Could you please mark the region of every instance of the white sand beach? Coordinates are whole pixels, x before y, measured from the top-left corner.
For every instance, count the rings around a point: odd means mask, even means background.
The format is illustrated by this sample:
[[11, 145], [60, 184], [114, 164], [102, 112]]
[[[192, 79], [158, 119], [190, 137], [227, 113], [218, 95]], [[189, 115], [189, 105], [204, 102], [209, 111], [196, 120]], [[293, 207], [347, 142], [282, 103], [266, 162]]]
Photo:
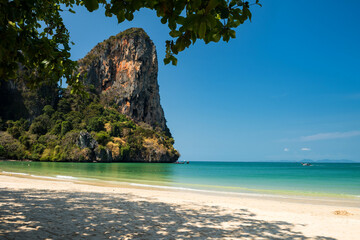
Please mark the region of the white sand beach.
[[313, 201], [288, 201], [290, 199], [241, 196], [227, 196], [178, 190], [117, 186], [96, 186], [67, 181], [45, 180], [0, 174], [0, 239], [329, 239], [345, 239], [354, 240], [360, 236], [360, 208], [342, 205], [341, 201], [334, 204], [329, 204]]

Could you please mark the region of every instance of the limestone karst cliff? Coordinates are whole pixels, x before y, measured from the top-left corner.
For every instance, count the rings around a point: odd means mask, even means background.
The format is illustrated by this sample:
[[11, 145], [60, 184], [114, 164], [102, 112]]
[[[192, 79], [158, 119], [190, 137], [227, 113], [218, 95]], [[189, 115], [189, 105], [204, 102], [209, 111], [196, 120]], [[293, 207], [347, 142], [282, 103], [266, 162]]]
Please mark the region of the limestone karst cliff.
[[154, 127], [158, 127], [162, 130], [166, 130], [166, 121], [164, 116], [164, 112], [160, 104], [159, 87], [157, 80], [158, 70], [158, 61], [155, 46], [143, 29], [137, 28], [131, 28], [98, 44], [82, 59], [78, 61], [79, 65], [79, 70], [84, 79], [85, 83], [94, 85], [96, 91], [100, 94], [102, 102], [108, 105], [116, 104], [119, 108], [120, 112], [130, 117], [136, 122], [144, 122]]
[[78, 73], [85, 84], [85, 91], [89, 97], [70, 94], [71, 89], [64, 89], [54, 86], [49, 86], [36, 90], [29, 89], [18, 79], [14, 81], [3, 83], [0, 88], [2, 102], [0, 120], [0, 158], [13, 159], [27, 159], [45, 161], [75, 161], [98, 162], [175, 162], [180, 156], [174, 146], [174, 141], [167, 127], [163, 109], [160, 104], [159, 87], [157, 80], [158, 67], [155, 46], [145, 32], [141, 29], [129, 29], [100, 43], [91, 50], [79, 63]]

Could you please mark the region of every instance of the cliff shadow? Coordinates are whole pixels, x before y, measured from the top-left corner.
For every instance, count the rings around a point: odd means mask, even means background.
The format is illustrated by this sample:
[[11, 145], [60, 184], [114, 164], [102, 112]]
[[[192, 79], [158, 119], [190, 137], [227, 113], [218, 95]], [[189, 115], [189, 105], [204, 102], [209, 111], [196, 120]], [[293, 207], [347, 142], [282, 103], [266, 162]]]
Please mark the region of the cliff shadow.
[[14, 87], [12, 89], [10, 83], [4, 81], [0, 81], [0, 117], [4, 120], [17, 120], [21, 118], [28, 118], [30, 114], [24, 103], [26, 101], [25, 100], [18, 89]]
[[[310, 239], [299, 232], [293, 230], [294, 225], [284, 221], [265, 221], [256, 219], [256, 215], [245, 209], [239, 209], [233, 212], [228, 212], [220, 207], [210, 206], [190, 206], [175, 204], [167, 204], [128, 194], [110, 194], [79, 192], [70, 192], [31, 189], [27, 190], [14, 190], [1, 188], [0, 193], [0, 239], [131, 239], [221, 239], [225, 238], [238, 239]], [[334, 238], [319, 236], [314, 239], [336, 240]]]

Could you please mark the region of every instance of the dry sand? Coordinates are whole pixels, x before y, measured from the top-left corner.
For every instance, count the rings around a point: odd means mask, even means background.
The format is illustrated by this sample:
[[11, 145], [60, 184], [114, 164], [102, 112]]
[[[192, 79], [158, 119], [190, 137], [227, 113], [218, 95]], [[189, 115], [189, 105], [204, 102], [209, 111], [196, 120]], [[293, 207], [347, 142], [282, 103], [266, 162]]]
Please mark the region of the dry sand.
[[193, 192], [130, 187], [126, 186], [96, 186], [64, 181], [31, 179], [0, 174], [0, 239], [329, 239], [346, 239], [353, 240], [360, 239], [360, 208], [346, 206], [341, 201], [331, 205], [313, 201], [292, 201], [288, 199], [239, 196], [208, 194]]

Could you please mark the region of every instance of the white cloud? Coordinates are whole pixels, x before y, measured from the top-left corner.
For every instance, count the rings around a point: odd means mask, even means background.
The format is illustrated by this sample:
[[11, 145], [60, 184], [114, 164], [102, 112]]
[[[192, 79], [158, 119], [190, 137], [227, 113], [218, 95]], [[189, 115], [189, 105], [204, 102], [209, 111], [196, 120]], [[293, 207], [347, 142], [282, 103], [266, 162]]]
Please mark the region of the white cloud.
[[311, 149], [306, 147], [301, 148], [302, 151], [311, 151]]
[[350, 131], [346, 132], [339, 132], [321, 133], [313, 135], [299, 137], [301, 138], [299, 140], [304, 142], [311, 141], [323, 140], [334, 139], [344, 138], [348, 138], [356, 136], [360, 136], [360, 131]]
[[289, 150], [289, 148], [284, 148], [283, 151], [288, 152]]

